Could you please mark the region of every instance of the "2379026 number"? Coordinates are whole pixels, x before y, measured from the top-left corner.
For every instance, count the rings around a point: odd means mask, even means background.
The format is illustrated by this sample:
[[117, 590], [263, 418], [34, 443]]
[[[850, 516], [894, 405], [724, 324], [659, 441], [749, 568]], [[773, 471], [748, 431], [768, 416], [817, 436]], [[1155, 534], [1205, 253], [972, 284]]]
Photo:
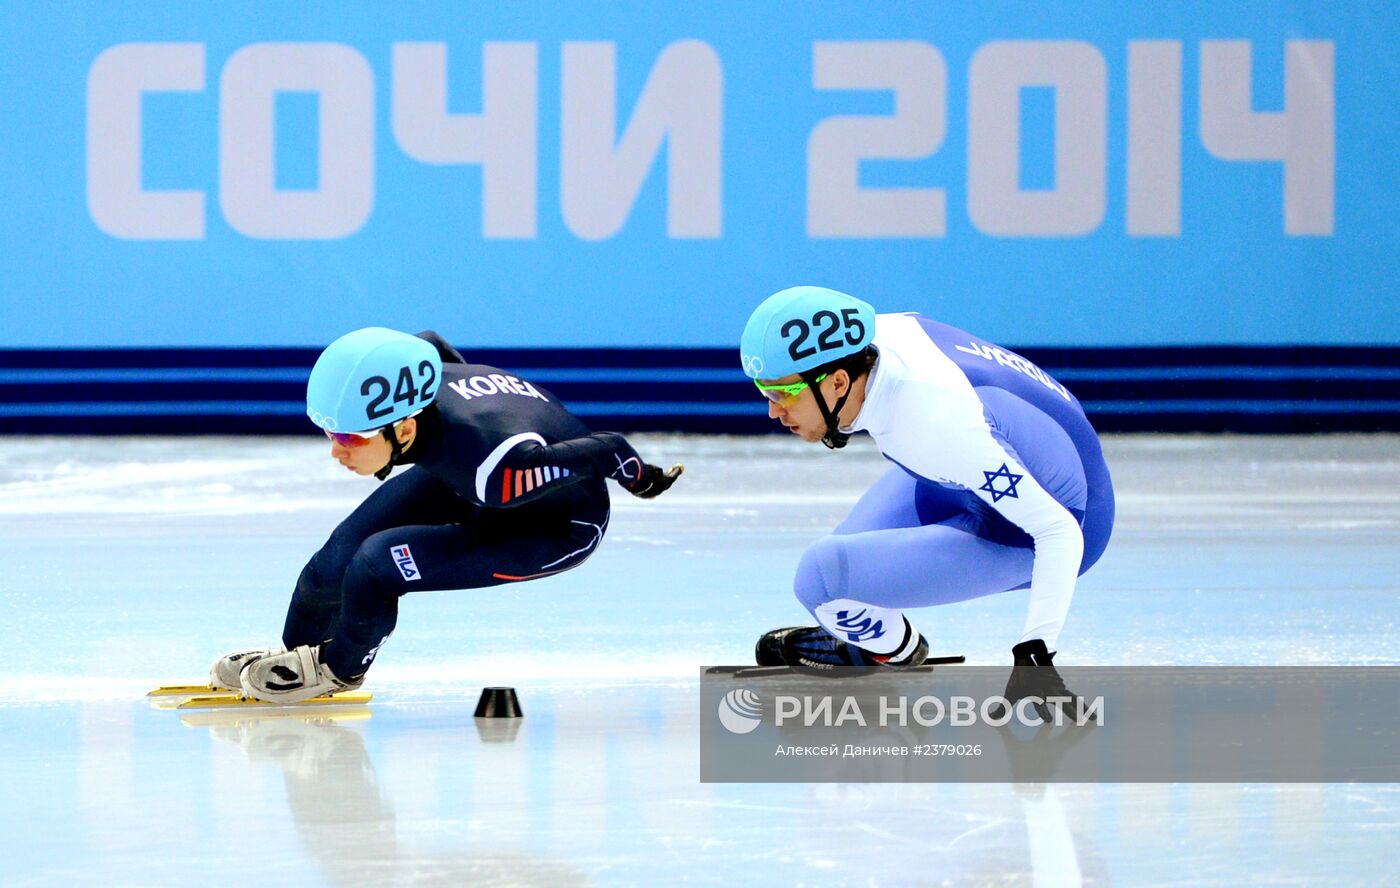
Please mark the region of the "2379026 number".
[[[859, 345], [864, 339], [867, 331], [864, 322], [859, 319], [857, 308], [845, 308], [840, 311], [840, 316], [829, 310], [818, 311], [812, 317], [810, 322], [801, 318], [792, 318], [781, 327], [780, 334], [785, 340], [789, 339], [788, 354], [794, 360], [801, 360], [822, 351], [830, 351], [841, 347], [843, 343], [852, 346]], [[815, 327], [818, 333], [814, 346], [806, 344]]]
[[[407, 366], [400, 368], [395, 383], [392, 388], [392, 404], [407, 403], [410, 407], [431, 402], [436, 393], [437, 379], [435, 369], [431, 363], [425, 360], [418, 365], [418, 380]], [[390, 398], [391, 386], [387, 378], [377, 375], [365, 379], [359, 392], [365, 396], [373, 396], [366, 406], [367, 419], [376, 420], [391, 415], [393, 408], [385, 403]]]

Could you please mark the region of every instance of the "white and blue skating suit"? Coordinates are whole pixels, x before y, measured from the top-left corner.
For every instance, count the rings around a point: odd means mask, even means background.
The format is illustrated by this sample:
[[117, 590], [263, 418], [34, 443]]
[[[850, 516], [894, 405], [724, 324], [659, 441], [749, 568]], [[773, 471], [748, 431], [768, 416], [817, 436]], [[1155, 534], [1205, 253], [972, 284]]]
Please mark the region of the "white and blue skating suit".
[[795, 580], [796, 596], [830, 632], [876, 654], [896, 654], [904, 636], [901, 609], [940, 604], [1029, 587], [1029, 610], [1020, 640], [1041, 639], [1054, 651], [1079, 576], [1100, 558], [1114, 521], [1114, 492], [1098, 439], [1077, 400], [1062, 385], [1029, 361], [965, 332], [915, 314], [879, 314], [874, 341], [880, 356], [869, 377], [861, 410], [848, 431], [865, 430], [895, 467], [868, 491], [834, 532], [813, 544], [802, 556]]

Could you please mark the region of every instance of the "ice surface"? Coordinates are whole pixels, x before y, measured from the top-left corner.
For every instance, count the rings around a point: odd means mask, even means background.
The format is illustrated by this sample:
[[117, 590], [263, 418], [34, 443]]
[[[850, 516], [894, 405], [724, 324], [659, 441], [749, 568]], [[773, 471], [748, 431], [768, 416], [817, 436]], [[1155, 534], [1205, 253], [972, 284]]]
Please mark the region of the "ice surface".
[[[154, 711], [141, 695], [156, 682], [198, 679], [217, 652], [277, 639], [291, 586], [305, 559], [375, 483], [346, 474], [311, 438], [0, 438], [0, 602], [6, 641], [0, 672], [0, 885], [379, 884], [791, 884], [795, 885], [1376, 884], [1400, 832], [1400, 793], [1394, 785], [700, 785], [696, 676], [701, 665], [746, 662], [761, 631], [805, 619], [789, 588], [800, 549], [836, 523], [863, 489], [888, 467], [863, 439], [841, 454], [782, 438], [635, 436], [640, 451], [655, 463], [686, 462], [685, 479], [666, 497], [646, 503], [617, 492], [609, 537], [587, 565], [559, 577], [493, 590], [414, 594], [404, 599], [398, 629], [371, 673], [369, 709], [291, 715]], [[1080, 583], [1057, 663], [1073, 664], [1400, 664], [1400, 437], [1122, 436], [1105, 441], [1119, 496], [1119, 522], [1106, 556]], [[936, 651], [1006, 665], [1025, 612], [1023, 591], [910, 613]], [[512, 735], [486, 736], [471, 714], [480, 687], [515, 685], [527, 715]]]

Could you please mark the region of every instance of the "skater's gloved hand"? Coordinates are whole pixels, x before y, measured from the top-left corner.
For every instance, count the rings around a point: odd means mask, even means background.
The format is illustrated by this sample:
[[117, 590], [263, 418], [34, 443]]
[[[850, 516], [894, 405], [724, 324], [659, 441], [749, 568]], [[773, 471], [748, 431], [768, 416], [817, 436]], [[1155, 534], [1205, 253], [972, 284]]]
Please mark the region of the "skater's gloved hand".
[[625, 488], [635, 496], [646, 499], [654, 498], [669, 489], [685, 470], [683, 464], [675, 464], [670, 469], [664, 470], [657, 466], [643, 463], [639, 475], [635, 478], [624, 477], [619, 479]]
[[[1074, 721], [1082, 711], [1082, 700], [1068, 690], [1053, 664], [1054, 654], [1049, 652], [1043, 640], [1033, 639], [1013, 646], [1014, 666], [1003, 695], [1014, 709], [1016, 702], [1031, 696], [1045, 702], [1052, 697], [1069, 698], [1068, 702], [1055, 703], [1062, 709], [1064, 719]], [[1042, 720], [1053, 723], [1053, 714], [1048, 703], [1040, 702], [1031, 705]], [[1002, 706], [998, 704], [988, 711], [994, 719], [1001, 719], [1005, 713]]]

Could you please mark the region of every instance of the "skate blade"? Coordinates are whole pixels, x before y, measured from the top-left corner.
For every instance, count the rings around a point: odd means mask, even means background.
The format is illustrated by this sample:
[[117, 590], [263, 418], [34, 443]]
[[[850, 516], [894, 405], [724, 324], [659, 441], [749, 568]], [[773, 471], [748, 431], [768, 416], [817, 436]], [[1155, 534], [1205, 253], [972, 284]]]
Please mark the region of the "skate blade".
[[279, 701], [264, 701], [232, 694], [233, 693], [192, 696], [180, 702], [172, 708], [184, 710], [239, 707], [248, 708], [271, 708], [340, 705], [360, 705], [368, 703], [372, 698], [372, 693], [367, 691], [348, 691], [290, 703]]
[[[726, 675], [737, 678], [791, 675], [804, 675], [787, 666], [730, 665], [709, 667], [705, 671], [707, 675]], [[960, 655], [929, 657], [919, 666], [886, 673], [870, 673], [874, 675], [883, 675], [924, 674], [932, 672], [936, 666], [963, 664], [966, 656]]]
[[236, 694], [241, 692], [232, 690], [215, 688], [207, 684], [202, 685], [164, 685], [156, 687], [147, 693], [147, 697], [182, 696], [206, 696]]

